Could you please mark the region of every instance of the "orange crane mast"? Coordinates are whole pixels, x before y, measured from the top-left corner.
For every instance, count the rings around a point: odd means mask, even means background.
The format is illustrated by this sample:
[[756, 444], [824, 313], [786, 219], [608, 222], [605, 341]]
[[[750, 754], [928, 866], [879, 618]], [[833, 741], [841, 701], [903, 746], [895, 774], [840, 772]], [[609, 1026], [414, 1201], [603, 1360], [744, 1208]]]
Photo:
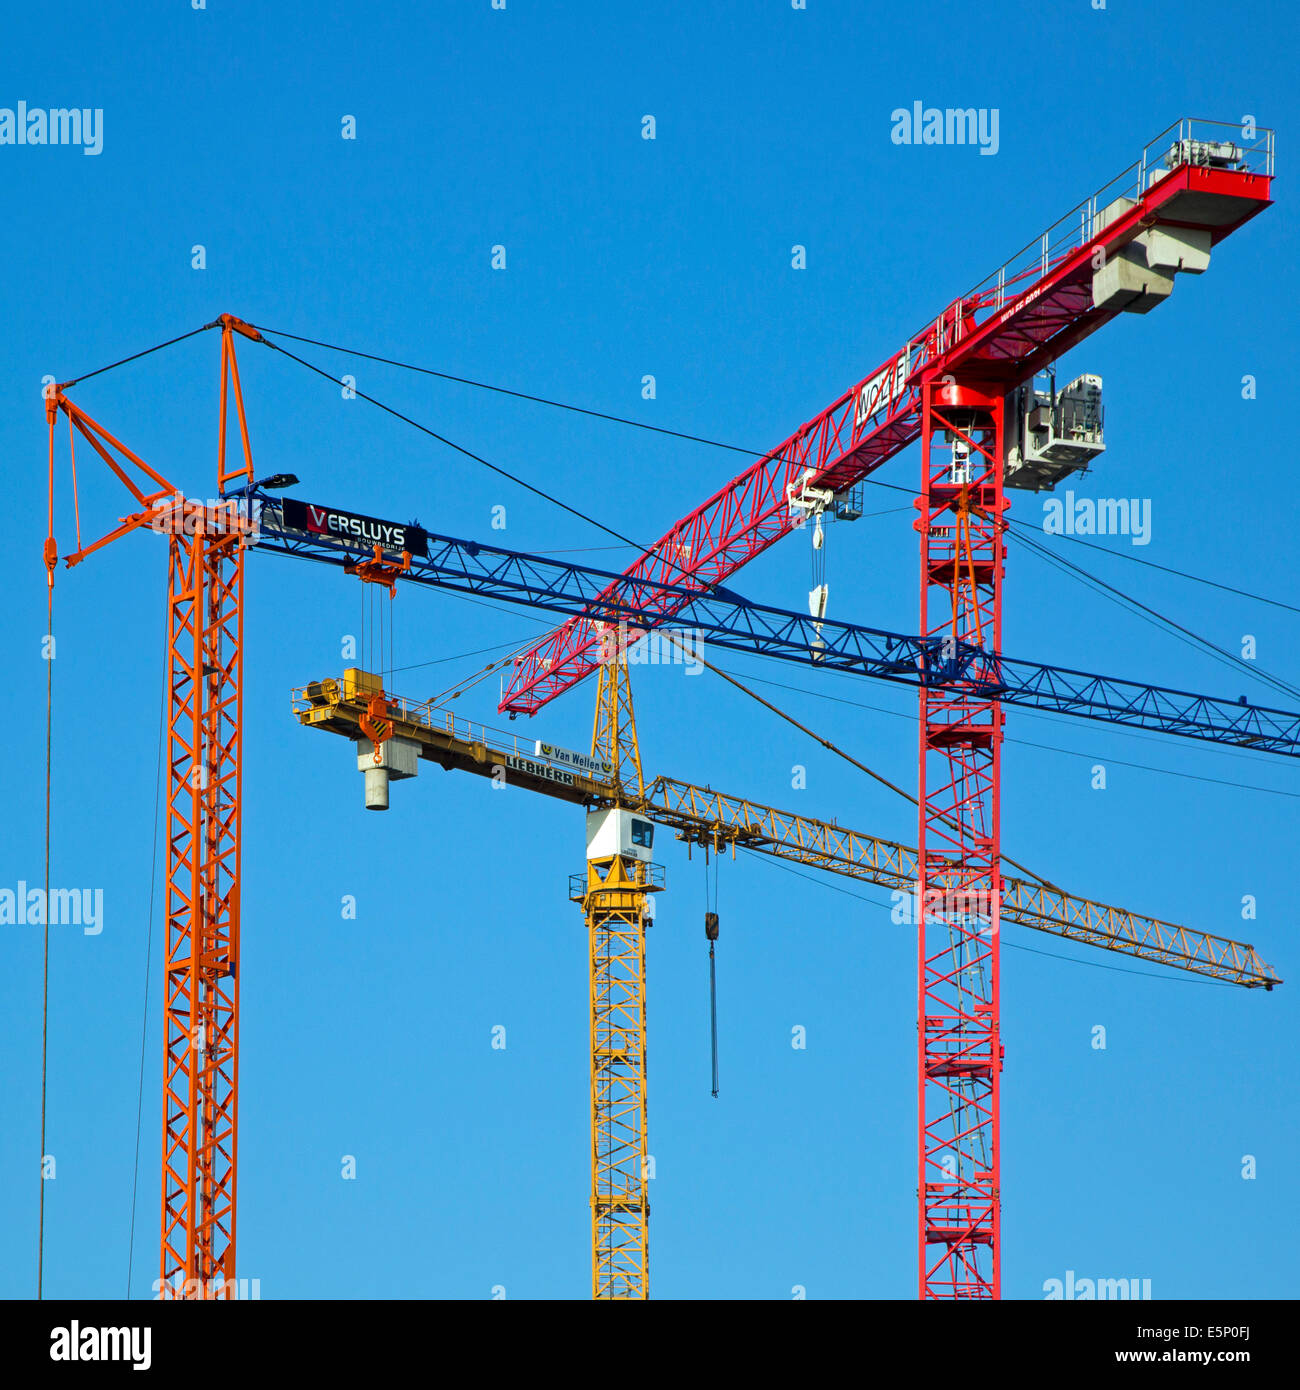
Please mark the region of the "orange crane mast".
[[[163, 1137], [159, 1290], [162, 1297], [216, 1297], [234, 1279], [236, 1254], [244, 563], [249, 524], [239, 500], [187, 505], [184, 494], [66, 396], [64, 384], [47, 390], [51, 506], [45, 558], [50, 584], [58, 555], [53, 535], [54, 433], [59, 412], [68, 418], [78, 544], [65, 562], [70, 568], [114, 540], [141, 528], [167, 533], [169, 578], [167, 668], [167, 859], [165, 901]], [[221, 334], [217, 471], [217, 494], [253, 482], [252, 455], [235, 351], [234, 334], [256, 337], [256, 332], [228, 313], [212, 324]], [[101, 538], [83, 546], [76, 498], [75, 445], [78, 436], [100, 457], [129, 493], [137, 509]], [[227, 459], [228, 416], [232, 396], [241, 448], [233, 463]]]

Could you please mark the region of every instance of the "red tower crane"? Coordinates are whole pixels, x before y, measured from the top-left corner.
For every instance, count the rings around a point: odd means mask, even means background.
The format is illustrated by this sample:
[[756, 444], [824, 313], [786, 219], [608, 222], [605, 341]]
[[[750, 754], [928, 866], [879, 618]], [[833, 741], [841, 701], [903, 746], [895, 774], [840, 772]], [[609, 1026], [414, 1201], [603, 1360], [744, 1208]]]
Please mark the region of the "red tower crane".
[[[1215, 245], [1270, 204], [1273, 133], [1184, 119], [1154, 139], [1137, 161], [911, 337], [881, 366], [675, 525], [599, 596], [631, 607], [647, 630], [689, 610], [692, 595], [704, 593], [919, 438], [923, 447], [916, 527], [920, 538], [920, 631], [1000, 654], [1006, 486], [1050, 487], [1071, 469], [1031, 468], [1022, 452], [1008, 461], [1014, 392], [1121, 311], [1145, 313], [1169, 295], [1176, 277], [1203, 272]], [[978, 690], [978, 670], [969, 687], [921, 688], [919, 702], [919, 867], [922, 910], [918, 941], [918, 1258], [921, 1298], [997, 1298], [1000, 1294], [999, 1080], [1004, 1057], [999, 1030], [1000, 786], [1001, 704]], [[599, 666], [599, 634], [593, 618], [575, 616], [523, 653], [499, 708], [532, 714]], [[931, 909], [930, 881], [959, 884], [961, 902]], [[677, 586], [674, 592], [638, 588], [643, 579]]]

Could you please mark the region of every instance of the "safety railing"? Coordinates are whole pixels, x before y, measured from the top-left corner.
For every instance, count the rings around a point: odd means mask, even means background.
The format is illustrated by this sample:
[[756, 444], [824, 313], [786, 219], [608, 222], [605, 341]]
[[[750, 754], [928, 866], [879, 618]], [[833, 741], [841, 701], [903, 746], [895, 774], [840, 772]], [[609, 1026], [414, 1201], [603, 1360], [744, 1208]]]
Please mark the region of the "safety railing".
[[[663, 888], [666, 884], [665, 866], [655, 863], [641, 863], [642, 876], [638, 879], [638, 886], [654, 888]], [[587, 895], [589, 883], [587, 873], [569, 874], [568, 883], [568, 896], [571, 901], [582, 901]]]
[[[416, 701], [385, 691], [384, 695], [390, 717], [446, 734], [460, 743], [481, 744], [498, 752], [509, 753], [564, 771], [577, 772], [598, 782], [609, 780], [601, 772], [578, 765], [561, 754], [539, 750], [536, 737], [522, 738], [518, 735], [458, 717], [432, 700]], [[319, 706], [307, 695], [307, 686], [292, 691], [293, 711], [300, 713]], [[357, 703], [365, 703], [365, 697], [358, 694]]]
[[[1217, 122], [1185, 117], [1161, 132], [1143, 148], [1139, 158], [1059, 219], [955, 302], [958, 306], [1000, 309], [1022, 292], [1029, 283], [1046, 275], [1054, 265], [1089, 242], [1096, 233], [1098, 214], [1118, 198], [1137, 199], [1160, 178], [1185, 164], [1208, 163], [1212, 156], [1220, 166], [1234, 171], [1272, 177], [1274, 170], [1274, 130], [1238, 123]], [[963, 315], [946, 313], [933, 327], [940, 352], [961, 338], [963, 327]]]

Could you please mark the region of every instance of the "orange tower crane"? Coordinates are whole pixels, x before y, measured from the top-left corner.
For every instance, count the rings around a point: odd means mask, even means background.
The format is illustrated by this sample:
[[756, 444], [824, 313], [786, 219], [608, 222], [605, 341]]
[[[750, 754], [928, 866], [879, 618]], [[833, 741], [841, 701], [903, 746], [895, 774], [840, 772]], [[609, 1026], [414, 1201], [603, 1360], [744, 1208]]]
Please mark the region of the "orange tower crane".
[[[75, 500], [75, 443], [79, 435], [126, 488], [136, 508], [116, 528], [89, 544], [82, 544], [78, 501], [76, 548], [65, 560], [72, 567], [109, 543], [143, 527], [168, 534], [167, 742], [168, 746], [162, 1184], [160, 1286], [162, 1297], [209, 1297], [234, 1278], [236, 1242], [244, 563], [249, 529], [247, 511], [238, 499], [196, 505], [66, 396], [64, 382], [46, 391], [50, 468], [51, 526], [44, 553], [51, 584], [57, 556], [53, 527], [55, 425], [60, 411], [68, 418]], [[217, 494], [253, 483], [253, 463], [235, 350], [235, 334], [257, 339], [257, 331], [227, 313], [208, 327], [221, 328]], [[228, 415], [232, 395], [241, 447], [233, 462], [227, 458]]]

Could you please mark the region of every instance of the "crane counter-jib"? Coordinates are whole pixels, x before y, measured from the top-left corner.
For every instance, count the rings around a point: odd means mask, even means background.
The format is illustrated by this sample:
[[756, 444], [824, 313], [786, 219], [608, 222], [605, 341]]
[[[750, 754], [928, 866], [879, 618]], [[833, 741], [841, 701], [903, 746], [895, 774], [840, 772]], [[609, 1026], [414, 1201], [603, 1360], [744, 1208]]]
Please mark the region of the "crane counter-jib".
[[[449, 769], [470, 771], [579, 805], [593, 805], [614, 795], [614, 783], [566, 760], [576, 758], [565, 750], [548, 751], [546, 745], [459, 718], [429, 702], [415, 702], [383, 693], [379, 677], [351, 668], [340, 678], [314, 682], [294, 691], [294, 711], [302, 724], [342, 735], [359, 744], [359, 762], [377, 756], [390, 741], [406, 746], [418, 757]], [[383, 702], [384, 712], [380, 715], [375, 697]]]

